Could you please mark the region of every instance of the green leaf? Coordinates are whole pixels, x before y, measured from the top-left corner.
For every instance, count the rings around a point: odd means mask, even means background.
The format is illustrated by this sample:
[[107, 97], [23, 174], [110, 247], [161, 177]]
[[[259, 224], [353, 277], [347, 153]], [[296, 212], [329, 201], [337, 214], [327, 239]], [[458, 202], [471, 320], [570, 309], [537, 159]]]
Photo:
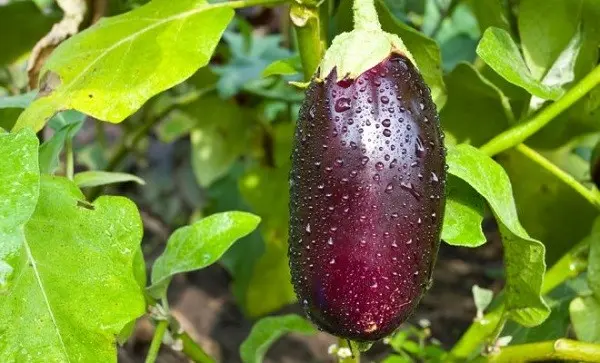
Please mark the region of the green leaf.
[[224, 40], [229, 44], [232, 57], [227, 64], [213, 67], [215, 73], [219, 74], [220, 78], [217, 84], [219, 95], [224, 98], [228, 98], [238, 93], [248, 82], [261, 78], [261, 72], [270, 64], [274, 61], [290, 57], [290, 51], [280, 46], [281, 40], [281, 35], [276, 35], [258, 36], [253, 34], [248, 45], [242, 35], [230, 32], [224, 33]]
[[[84, 202], [85, 197], [71, 181], [58, 177], [42, 176], [39, 200], [34, 213], [26, 225], [22, 241], [3, 261], [13, 268], [9, 281], [9, 294], [0, 295], [0, 362], [40, 362], [91, 361], [116, 362], [115, 337], [128, 322], [144, 313], [145, 307], [143, 296], [133, 274], [132, 263], [142, 237], [141, 219], [135, 205], [124, 197], [100, 197], [92, 204]], [[6, 252], [7, 245], [3, 245], [0, 249]]]
[[593, 296], [589, 296], [585, 297], [578, 297], [571, 301], [569, 308], [571, 319], [575, 333], [578, 339], [586, 342], [595, 343], [600, 343], [600, 302]]
[[446, 78], [446, 83], [448, 87], [448, 100], [445, 107], [440, 111], [440, 119], [447, 138], [446, 143], [468, 143], [475, 146], [482, 145], [496, 135], [508, 128], [510, 124], [514, 122], [514, 118], [509, 101], [499, 88], [483, 76], [472, 66], [466, 63], [460, 63]]
[[518, 25], [525, 61], [531, 72], [532, 77], [536, 80], [540, 80], [555, 62], [559, 55], [572, 38], [576, 31], [580, 20], [582, 0], [572, 0], [568, 1], [558, 0], [521, 0], [519, 9]]
[[43, 96], [35, 101], [20, 117], [14, 128], [20, 129], [29, 125], [39, 130], [49, 118], [59, 111], [67, 109], [75, 109], [101, 120], [118, 123], [141, 107], [144, 102], [154, 95], [179, 83], [190, 76], [199, 68], [207, 64], [222, 34], [234, 13], [225, 3], [210, 4], [203, 0], [154, 0], [149, 3], [123, 15], [103, 19], [91, 27], [62, 43], [52, 54], [45, 64], [41, 84]]
[[248, 338], [244, 341], [240, 347], [240, 355], [244, 363], [261, 363], [264, 356], [273, 342], [285, 334], [292, 332], [308, 335], [315, 334], [317, 331], [307, 320], [297, 315], [290, 314], [281, 316], [263, 318], [256, 323], [253, 327]]
[[260, 217], [244, 212], [228, 212], [211, 215], [191, 225], [177, 229], [169, 238], [165, 251], [154, 263], [151, 276], [152, 285], [148, 288], [148, 292], [155, 298], [160, 298], [164, 296], [171, 279], [174, 274], [200, 269], [210, 265], [217, 261], [234, 242], [252, 232], [257, 226], [260, 221]]
[[11, 276], [14, 277], [14, 267], [9, 263], [8, 259], [19, 250], [24, 240], [24, 225], [33, 213], [39, 196], [39, 173], [37, 159], [38, 138], [31, 130], [27, 129], [15, 134], [0, 134], [0, 154], [2, 158], [0, 165], [0, 185], [5, 186], [0, 189], [0, 301], [11, 286]]
[[477, 54], [492, 68], [499, 74], [508, 81], [525, 89], [532, 94], [543, 99], [549, 99], [554, 100], [561, 96], [563, 92], [561, 88], [547, 86], [543, 84], [531, 74], [517, 46], [509, 33], [504, 30], [492, 27], [486, 30], [477, 48]]
[[590, 288], [593, 292], [597, 300], [600, 301], [600, 218], [597, 218], [593, 226], [592, 231], [592, 235], [590, 239], [590, 246], [588, 260], [587, 276], [588, 282]]
[[474, 301], [477, 311], [477, 317], [483, 317], [483, 314], [492, 301], [493, 297], [493, 291], [488, 289], [482, 288], [475, 284], [472, 288], [472, 292]]
[[33, 100], [37, 94], [36, 91], [27, 93], [13, 96], [8, 96], [0, 97], [0, 127], [6, 130], [10, 130], [14, 125], [18, 117], [22, 111], [22, 109], [26, 108]]
[[481, 226], [483, 220], [485, 204], [483, 198], [476, 192], [465, 181], [448, 174], [447, 181], [447, 197], [444, 215], [444, 221], [441, 239], [451, 245], [459, 246], [476, 247], [485, 243], [486, 239]]
[[479, 28], [482, 33], [489, 27], [494, 27], [510, 31], [510, 26], [508, 10], [503, 0], [469, 0], [468, 3], [471, 7], [478, 22]]
[[31, 1], [20, 1], [4, 5], [0, 5], [0, 44], [2, 44], [2, 50], [0, 53], [0, 66], [7, 65], [15, 61], [21, 56], [30, 51], [39, 39], [43, 37], [51, 28], [53, 23], [59, 19], [55, 16], [45, 16]]
[[299, 73], [301, 69], [300, 56], [294, 56], [286, 59], [277, 60], [268, 65], [262, 72], [262, 77], [267, 77], [275, 75], [291, 75]]
[[60, 153], [61, 153], [67, 139], [72, 139], [81, 128], [86, 116], [76, 111], [65, 111], [58, 114], [51, 119], [49, 124], [55, 131], [54, 135], [40, 146], [39, 153], [40, 172], [46, 174], [53, 174], [58, 166]]
[[131, 174], [119, 172], [110, 172], [94, 170], [92, 171], [86, 171], [78, 173], [74, 175], [74, 182], [81, 188], [92, 187], [110, 184], [128, 182], [134, 182], [141, 185], [145, 185], [145, 181], [137, 176]]
[[[553, 264], [576, 242], [584, 238], [589, 232], [593, 222], [597, 215], [597, 208], [568, 184], [548, 167], [554, 167], [547, 161], [542, 163], [539, 155], [534, 150], [523, 148], [515, 148], [507, 151], [497, 156], [496, 160], [503, 166], [513, 185], [513, 193], [521, 222], [531, 236], [543, 242], [546, 247], [546, 263]], [[567, 162], [570, 166], [576, 166], [571, 157]]]
[[263, 221], [260, 230], [265, 246], [265, 253], [255, 262], [245, 295], [245, 310], [251, 316], [259, 316], [276, 310], [285, 305], [296, 301], [296, 296], [292, 287], [288, 256], [288, 204], [289, 195], [287, 179], [289, 171], [288, 167], [274, 169], [270, 168], [255, 168], [248, 171], [240, 181], [240, 191], [245, 200], [252, 206], [252, 210], [262, 217]]
[[215, 95], [199, 99], [195, 103], [184, 109], [188, 116], [194, 115], [197, 122], [191, 133], [192, 151], [192, 165], [197, 181], [201, 186], [206, 187], [224, 175], [234, 163], [247, 149], [251, 132], [251, 120], [246, 119], [242, 109], [235, 103], [230, 100], [226, 101], [221, 99]]
[[156, 129], [159, 140], [165, 143], [170, 143], [188, 134], [198, 122], [197, 120], [181, 110], [176, 109], [169, 113]]
[[520, 223], [518, 218], [510, 181], [502, 167], [477, 149], [468, 145], [459, 145], [450, 149], [447, 156], [448, 172], [464, 180], [486, 199], [498, 222], [504, 248], [504, 255], [506, 274], [505, 296], [506, 310], [512, 319], [525, 326], [536, 326], [545, 320], [550, 312], [541, 295], [541, 286], [545, 271], [544, 250], [544, 245], [538, 241], [530, 237]]

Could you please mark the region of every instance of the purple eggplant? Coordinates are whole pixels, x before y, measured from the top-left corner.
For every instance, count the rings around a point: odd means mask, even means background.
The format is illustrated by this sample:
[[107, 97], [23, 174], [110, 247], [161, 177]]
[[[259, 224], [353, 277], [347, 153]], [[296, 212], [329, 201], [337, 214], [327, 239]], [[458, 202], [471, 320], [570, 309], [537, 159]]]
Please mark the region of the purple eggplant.
[[445, 150], [437, 113], [428, 88], [410, 59], [404, 55], [393, 53], [377, 65], [353, 79], [338, 77], [335, 67], [325, 79], [313, 78], [307, 91], [296, 129], [290, 177], [290, 235], [289, 252], [292, 281], [299, 299], [312, 321], [321, 329], [340, 337], [360, 341], [375, 341], [391, 333], [410, 316], [430, 284], [433, 267], [439, 246], [445, 200]]

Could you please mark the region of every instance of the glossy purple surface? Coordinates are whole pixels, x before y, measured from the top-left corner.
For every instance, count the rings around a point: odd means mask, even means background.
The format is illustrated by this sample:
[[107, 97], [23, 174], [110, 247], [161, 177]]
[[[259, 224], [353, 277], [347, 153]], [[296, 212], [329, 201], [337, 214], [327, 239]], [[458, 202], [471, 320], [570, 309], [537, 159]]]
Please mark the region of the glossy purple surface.
[[436, 111], [428, 88], [417, 71], [404, 56], [394, 55], [354, 80], [335, 82], [335, 69], [324, 82], [312, 82], [302, 107], [296, 131], [290, 178], [290, 263], [295, 290], [310, 318], [322, 329], [338, 336], [359, 341], [377, 340], [393, 332], [411, 313], [428, 287], [439, 244], [445, 199], [445, 152]]

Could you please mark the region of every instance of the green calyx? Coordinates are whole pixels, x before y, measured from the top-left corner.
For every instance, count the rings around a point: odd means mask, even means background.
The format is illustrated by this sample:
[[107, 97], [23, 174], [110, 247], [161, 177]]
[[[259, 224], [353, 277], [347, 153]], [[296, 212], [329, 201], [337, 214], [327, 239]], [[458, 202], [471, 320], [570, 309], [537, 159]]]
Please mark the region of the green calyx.
[[353, 10], [355, 27], [353, 31], [340, 34], [333, 40], [332, 44], [326, 52], [320, 66], [318, 77], [322, 79], [326, 78], [335, 67], [337, 71], [337, 80], [346, 79], [355, 79], [366, 71], [380, 63], [394, 53], [406, 56], [417, 67], [416, 62], [398, 35], [382, 32], [375, 8], [373, 0], [354, 0]]

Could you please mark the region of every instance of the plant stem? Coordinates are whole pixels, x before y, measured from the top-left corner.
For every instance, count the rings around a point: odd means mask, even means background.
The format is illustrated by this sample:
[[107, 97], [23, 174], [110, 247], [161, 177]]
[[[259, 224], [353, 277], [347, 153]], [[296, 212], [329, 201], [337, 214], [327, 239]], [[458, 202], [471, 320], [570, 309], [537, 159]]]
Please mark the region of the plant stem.
[[66, 154], [66, 176], [69, 180], [73, 180], [74, 174], [74, 163], [73, 144], [72, 139], [71, 137], [67, 137], [65, 144]]
[[489, 355], [487, 361], [496, 363], [507, 362], [525, 362], [545, 360], [577, 361], [582, 362], [598, 362], [600, 355], [600, 345], [588, 343], [567, 339], [557, 339], [559, 340], [516, 345], [503, 348], [497, 352]]
[[355, 29], [370, 31], [381, 31], [381, 25], [379, 21], [374, 2], [374, 0], [354, 0], [353, 9], [354, 25]]
[[458, 4], [459, 4], [460, 0], [452, 0], [448, 7], [444, 9], [440, 9], [440, 17], [430, 35], [431, 38], [435, 39], [435, 38], [437, 34], [441, 29], [444, 20], [453, 13]]
[[541, 289], [541, 294], [546, 294], [552, 291], [556, 287], [568, 279], [576, 277], [587, 269], [587, 259], [585, 256], [589, 249], [589, 239], [586, 238], [561, 257], [551, 268], [546, 271]]
[[521, 143], [534, 134], [565, 110], [589, 92], [593, 88], [600, 83], [600, 65], [598, 65], [578, 83], [570, 89], [559, 99], [528, 120], [513, 127], [498, 135], [479, 149], [491, 157], [503, 151], [511, 148]]
[[202, 363], [213, 363], [216, 361], [204, 351], [201, 346], [196, 343], [186, 332], [185, 332], [177, 337], [183, 342], [183, 348], [182, 352], [189, 358], [195, 362]]
[[294, 3], [290, 6], [290, 17], [295, 29], [300, 56], [302, 63], [305, 81], [309, 81], [317, 69], [325, 51], [325, 43], [322, 41], [320, 20], [318, 7]]
[[523, 144], [520, 144], [515, 147], [518, 151], [550, 172], [560, 180], [569, 186], [573, 189], [590, 203], [600, 209], [600, 195], [592, 190], [587, 188], [569, 174], [564, 171], [535, 151]]
[[249, 7], [256, 6], [275, 6], [283, 4], [288, 2], [291, 0], [235, 0], [221, 3], [211, 4], [212, 5], [218, 5], [221, 7], [228, 7], [234, 9]]
[[160, 320], [157, 325], [154, 334], [145, 362], [146, 363], [153, 363], [156, 361], [163, 337], [166, 331], [169, 324], [167, 320]]

